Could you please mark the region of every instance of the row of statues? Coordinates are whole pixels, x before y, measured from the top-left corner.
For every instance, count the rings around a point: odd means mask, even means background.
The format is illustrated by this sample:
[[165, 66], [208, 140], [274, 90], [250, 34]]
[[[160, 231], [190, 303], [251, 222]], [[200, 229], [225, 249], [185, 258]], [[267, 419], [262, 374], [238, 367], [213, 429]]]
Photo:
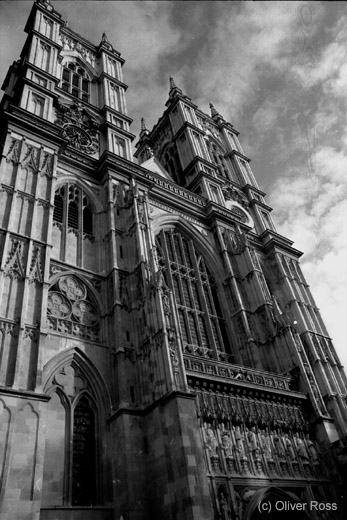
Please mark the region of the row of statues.
[[275, 469], [276, 465], [292, 463], [298, 466], [313, 465], [319, 466], [319, 458], [317, 449], [314, 442], [310, 439], [309, 435], [304, 436], [298, 432], [292, 433], [284, 433], [279, 430], [259, 429], [254, 426], [250, 428], [243, 426], [232, 426], [230, 430], [223, 427], [214, 431], [209, 424], [205, 424], [203, 430], [205, 447], [211, 461], [212, 469], [219, 469], [219, 460], [222, 454], [230, 471], [249, 471], [253, 467], [256, 473], [266, 473], [267, 469]]

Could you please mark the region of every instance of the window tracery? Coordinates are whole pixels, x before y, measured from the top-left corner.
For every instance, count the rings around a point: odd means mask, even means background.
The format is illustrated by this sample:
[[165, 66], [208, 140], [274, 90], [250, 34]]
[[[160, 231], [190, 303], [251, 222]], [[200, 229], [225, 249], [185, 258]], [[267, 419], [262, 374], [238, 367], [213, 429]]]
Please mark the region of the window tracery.
[[69, 242], [69, 234], [75, 234], [76, 261], [77, 265], [84, 265], [84, 249], [83, 244], [86, 239], [93, 243], [94, 239], [93, 212], [90, 201], [88, 197], [83, 190], [74, 184], [69, 183], [59, 187], [55, 192], [53, 218], [53, 225], [57, 227], [61, 230], [60, 247], [60, 259], [64, 261], [68, 253], [68, 248], [73, 246]]
[[173, 291], [177, 307], [181, 333], [184, 344], [184, 352], [201, 356], [222, 359], [226, 357], [225, 351], [228, 344], [224, 319], [222, 318], [216, 290], [216, 286], [203, 258], [198, 252], [194, 245], [192, 240], [188, 240], [177, 230], [171, 229], [162, 232], [157, 236], [156, 241], [160, 268], [167, 284]]
[[94, 341], [98, 341], [99, 337], [100, 321], [99, 311], [91, 300], [86, 287], [79, 279], [71, 275], [67, 275], [59, 278], [59, 280], [53, 285], [49, 289], [47, 305], [47, 318], [50, 330], [60, 333]]

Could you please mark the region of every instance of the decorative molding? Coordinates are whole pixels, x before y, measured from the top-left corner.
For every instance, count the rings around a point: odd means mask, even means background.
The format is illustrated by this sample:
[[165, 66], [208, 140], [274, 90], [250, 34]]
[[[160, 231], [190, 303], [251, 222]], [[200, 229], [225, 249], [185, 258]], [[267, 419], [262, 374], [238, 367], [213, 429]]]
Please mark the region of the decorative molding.
[[185, 353], [184, 358], [185, 367], [189, 375], [197, 374], [222, 378], [227, 382], [233, 381], [238, 382], [252, 383], [260, 387], [280, 390], [291, 391], [290, 386], [290, 377], [284, 376], [272, 375], [262, 372], [232, 364], [222, 364], [213, 360], [205, 360], [200, 357], [187, 356]]
[[21, 140], [15, 138], [11, 138], [11, 143], [8, 152], [6, 156], [6, 160], [7, 162], [11, 162], [15, 164], [18, 164], [20, 155], [20, 148]]
[[54, 156], [48, 152], [43, 151], [43, 157], [40, 174], [42, 176], [47, 176], [48, 178], [52, 178], [53, 174], [54, 166]]
[[25, 276], [25, 263], [24, 246], [24, 242], [11, 237], [10, 241], [11, 245], [11, 248], [7, 258], [4, 270], [6, 276], [19, 280], [23, 280]]
[[190, 201], [195, 203], [202, 207], [206, 206], [208, 201], [204, 198], [193, 194], [187, 190], [184, 189], [174, 184], [171, 184], [162, 178], [163, 177], [156, 176], [147, 171], [143, 173], [143, 176], [153, 182], [157, 185], [162, 187], [168, 190], [189, 200]]
[[24, 157], [21, 162], [23, 169], [32, 170], [33, 173], [37, 173], [39, 170], [39, 148], [27, 143], [24, 144], [25, 148]]
[[5, 334], [9, 334], [14, 337], [18, 336], [18, 321], [12, 321], [4, 319], [0, 319], [0, 332], [2, 332]]

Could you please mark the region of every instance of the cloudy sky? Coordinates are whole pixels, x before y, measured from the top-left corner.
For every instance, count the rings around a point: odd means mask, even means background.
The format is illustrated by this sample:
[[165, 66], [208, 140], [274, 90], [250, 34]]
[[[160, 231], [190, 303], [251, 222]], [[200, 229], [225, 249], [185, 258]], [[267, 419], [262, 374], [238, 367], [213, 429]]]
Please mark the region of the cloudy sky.
[[[328, 2], [134, 1], [65, 1], [52, 4], [67, 19], [71, 28], [97, 45], [104, 30], [110, 41], [126, 61], [123, 80], [130, 86], [127, 95], [128, 114], [134, 119], [133, 132], [138, 135], [140, 118], [144, 115], [149, 129], [155, 124], [164, 109], [168, 94], [168, 77], [173, 76], [177, 85], [205, 112], [209, 112], [208, 103], [213, 102], [218, 111], [241, 132], [240, 139], [261, 188], [268, 194], [267, 201], [274, 209], [273, 215], [278, 231], [294, 241], [294, 247], [305, 252], [302, 261], [303, 270], [343, 363], [347, 367], [347, 350], [344, 335], [344, 321], [347, 317], [347, 235], [344, 225], [347, 214], [347, 129], [346, 125], [347, 87], [347, 4], [343, 2]], [[0, 7], [0, 77], [4, 77], [10, 63], [17, 59], [25, 38], [23, 30], [32, 3], [28, 1], [2, 1]]]

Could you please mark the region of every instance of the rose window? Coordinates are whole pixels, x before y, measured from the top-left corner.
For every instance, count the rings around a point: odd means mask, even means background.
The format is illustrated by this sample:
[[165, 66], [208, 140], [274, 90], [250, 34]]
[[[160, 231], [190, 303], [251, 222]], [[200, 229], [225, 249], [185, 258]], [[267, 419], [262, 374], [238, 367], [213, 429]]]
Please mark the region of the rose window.
[[89, 296], [86, 286], [78, 279], [71, 275], [67, 275], [60, 278], [49, 290], [47, 306], [47, 316], [49, 327], [52, 331], [86, 339], [93, 341], [98, 341], [99, 337], [99, 326], [100, 316], [96, 307]]

